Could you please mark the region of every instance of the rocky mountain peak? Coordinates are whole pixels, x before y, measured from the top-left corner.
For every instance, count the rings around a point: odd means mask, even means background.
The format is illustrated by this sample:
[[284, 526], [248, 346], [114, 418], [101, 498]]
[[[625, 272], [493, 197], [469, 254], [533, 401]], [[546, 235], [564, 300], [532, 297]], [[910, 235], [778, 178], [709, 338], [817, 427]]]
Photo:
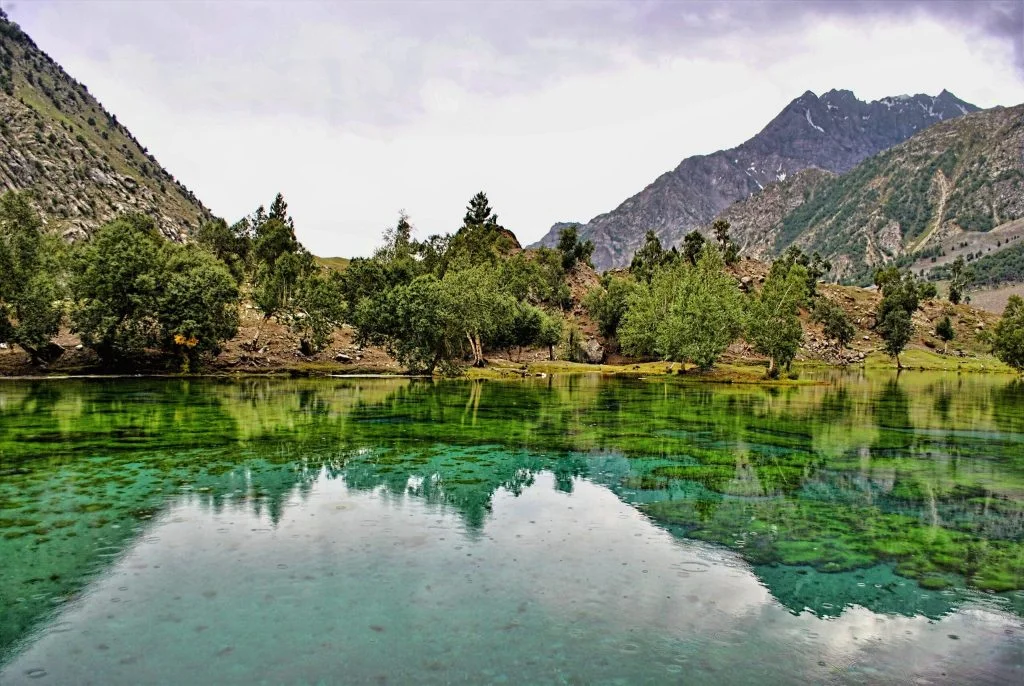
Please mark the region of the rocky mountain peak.
[[[754, 137], [732, 149], [685, 159], [672, 171], [667, 173], [607, 214], [600, 215], [581, 227], [581, 235], [595, 242], [594, 264], [601, 269], [626, 266], [642, 243], [647, 230], [654, 230], [666, 246], [678, 244], [687, 232], [706, 225], [730, 204], [760, 192], [767, 184], [782, 181], [802, 170], [812, 167], [835, 173], [844, 173], [870, 156], [898, 144], [937, 122], [979, 110], [946, 91], [937, 95], [892, 96], [869, 102], [859, 100], [852, 91], [833, 89], [820, 96], [809, 90], [793, 100]], [[561, 225], [556, 224], [537, 245], [555, 245]]]

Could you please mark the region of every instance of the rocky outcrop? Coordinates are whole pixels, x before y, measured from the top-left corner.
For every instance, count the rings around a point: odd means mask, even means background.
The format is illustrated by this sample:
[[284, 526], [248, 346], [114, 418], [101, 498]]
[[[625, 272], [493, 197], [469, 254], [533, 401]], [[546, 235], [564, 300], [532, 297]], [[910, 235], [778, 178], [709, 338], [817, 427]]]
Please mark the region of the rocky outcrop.
[[[898, 145], [869, 158], [841, 177], [806, 170], [726, 209], [719, 217], [730, 222], [733, 236], [747, 255], [766, 260], [795, 243], [807, 252], [817, 251], [832, 261], [834, 278], [868, 281], [873, 268], [916, 254], [915, 272], [926, 272], [951, 261], [958, 254], [970, 259], [1011, 247], [1011, 239], [1018, 234], [1013, 222], [1024, 217], [1024, 105], [978, 112], [930, 127]], [[991, 239], [980, 239], [991, 231]]]
[[[594, 265], [601, 270], [628, 265], [634, 252], [642, 245], [647, 230], [655, 231], [665, 246], [677, 245], [687, 232], [709, 224], [715, 217], [733, 203], [756, 194], [770, 184], [788, 179], [799, 171], [813, 167], [835, 173], [845, 173], [866, 158], [899, 143], [932, 125], [979, 109], [945, 91], [936, 96], [921, 95], [886, 98], [871, 102], [859, 101], [851, 91], [832, 90], [820, 97], [809, 91], [793, 101], [758, 134], [736, 148], [687, 159], [610, 212], [596, 217], [581, 226], [581, 236], [595, 242]], [[536, 245], [555, 246], [562, 224], [556, 224]]]
[[83, 85], [73, 79], [0, 11], [0, 192], [8, 190], [27, 191], [48, 228], [72, 240], [85, 237], [103, 223], [124, 212], [135, 211], [151, 215], [166, 237], [179, 241], [211, 214], [186, 187], [178, 183], [111, 113], [107, 112]]

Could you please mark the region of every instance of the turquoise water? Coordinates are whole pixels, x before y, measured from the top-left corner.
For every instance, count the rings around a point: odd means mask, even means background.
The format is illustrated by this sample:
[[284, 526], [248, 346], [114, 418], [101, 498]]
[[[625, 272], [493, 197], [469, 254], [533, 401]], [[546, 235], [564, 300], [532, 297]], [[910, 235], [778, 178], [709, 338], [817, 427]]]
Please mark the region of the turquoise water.
[[433, 382], [404, 380], [90, 381], [11, 382], [0, 390], [0, 683], [190, 684], [471, 683], [865, 683], [1021, 683], [1024, 675], [1024, 386], [1005, 377], [907, 376], [837, 378], [824, 385], [788, 389], [695, 386], [673, 381], [573, 377], [515, 382]]

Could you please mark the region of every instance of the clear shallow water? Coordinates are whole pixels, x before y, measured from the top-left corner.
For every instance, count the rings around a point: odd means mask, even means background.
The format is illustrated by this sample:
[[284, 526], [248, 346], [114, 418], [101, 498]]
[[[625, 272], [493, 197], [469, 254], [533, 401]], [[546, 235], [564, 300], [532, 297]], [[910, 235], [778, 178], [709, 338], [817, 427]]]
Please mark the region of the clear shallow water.
[[1004, 378], [906, 375], [898, 380], [850, 378], [828, 386], [781, 390], [577, 378], [509, 383], [430, 383], [393, 380], [199, 382], [153, 381], [11, 383], [0, 390], [0, 683], [658, 683], [678, 679], [732, 683], [861, 682], [1014, 683], [1024, 676], [1024, 388]]

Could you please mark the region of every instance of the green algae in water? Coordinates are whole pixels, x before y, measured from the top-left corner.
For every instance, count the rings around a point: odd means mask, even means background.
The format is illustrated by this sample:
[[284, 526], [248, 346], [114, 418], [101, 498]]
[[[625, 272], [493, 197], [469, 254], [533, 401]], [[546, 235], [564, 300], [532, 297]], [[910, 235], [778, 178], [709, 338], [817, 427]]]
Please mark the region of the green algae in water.
[[[713, 605], [732, 592], [724, 580], [710, 598], [684, 586], [701, 574], [734, 575], [745, 567], [785, 616], [824, 618], [860, 613], [959, 622], [962, 607], [983, 608], [1013, 626], [1024, 613], [1024, 387], [1006, 379], [903, 374], [900, 379], [863, 377], [791, 390], [694, 386], [673, 380], [609, 380], [593, 377], [507, 383], [392, 380], [194, 382], [133, 380], [14, 383], [0, 385], [0, 604], [0, 661], [50, 641], [48, 628], [105, 584], [143, 549], [160, 551], [167, 526], [189, 542], [221, 520], [221, 540], [244, 546], [249, 538], [276, 549], [285, 527], [303, 544], [294, 553], [287, 583], [320, 583], [330, 572], [304, 570], [319, 539], [297, 526], [364, 508], [368, 522], [391, 521], [391, 533], [440, 516], [446, 534], [424, 533], [414, 544], [430, 551], [438, 538], [484, 548], [401, 562], [451, 581], [467, 575], [493, 592], [497, 579], [472, 575], [485, 547], [524, 578], [534, 590], [567, 571], [582, 579], [612, 558], [627, 567], [642, 565], [612, 545], [568, 561], [564, 553], [615, 510], [623, 522], [647, 522], [681, 545], [707, 545], [729, 557], [681, 562], [670, 585], [660, 576], [659, 586]], [[500, 519], [495, 502], [534, 503], [540, 481], [569, 501], [547, 521], [528, 511]], [[458, 672], [470, 660], [448, 656], [414, 680], [499, 680], [502, 674]], [[654, 634], [637, 652], [660, 656], [658, 625], [624, 599], [617, 621]], [[335, 555], [359, 555], [368, 578], [380, 578], [386, 557], [372, 537], [364, 550], [335, 550]], [[994, 642], [1013, 675], [1021, 663], [1019, 630]], [[495, 629], [478, 617], [461, 618], [479, 631], [511, 631], [510, 645], [537, 646], [516, 636], [518, 611]], [[674, 674], [668, 657], [662, 673], [640, 659], [625, 678], [656, 683]], [[421, 593], [409, 577], [385, 574], [394, 585], [383, 604]], [[419, 641], [424, 637], [392, 629], [374, 619], [374, 641]], [[270, 561], [255, 555], [238, 568], [218, 571], [229, 577], [263, 574]], [[573, 647], [567, 644], [562, 653], [539, 661], [572, 677]], [[513, 563], [541, 542], [552, 551], [528, 570]], [[237, 597], [242, 605], [293, 593], [283, 588]], [[213, 547], [178, 552], [201, 567]], [[651, 577], [641, 570], [628, 588], [650, 593]], [[453, 624], [448, 648], [474, 643]], [[325, 510], [324, 495], [340, 483], [346, 495]], [[509, 609], [479, 597], [485, 618]], [[618, 506], [580, 495], [601, 488]], [[181, 617], [197, 610], [191, 601], [164, 614]], [[246, 653], [244, 646], [223, 645], [221, 659]], [[151, 588], [147, 599], [163, 602], [169, 588]], [[246, 533], [228, 525], [234, 519], [253, 519]], [[586, 592], [562, 588], [577, 606]], [[770, 627], [753, 630], [768, 648]], [[184, 507], [193, 524], [173, 521]], [[148, 566], [129, 573], [161, 577]], [[577, 678], [594, 680], [596, 674], [577, 669]], [[556, 643], [544, 625], [531, 628]], [[356, 678], [372, 680], [372, 664]], [[454, 601], [468, 589], [446, 590]], [[114, 586], [110, 603], [125, 601]], [[688, 651], [701, 642], [683, 637]]]

